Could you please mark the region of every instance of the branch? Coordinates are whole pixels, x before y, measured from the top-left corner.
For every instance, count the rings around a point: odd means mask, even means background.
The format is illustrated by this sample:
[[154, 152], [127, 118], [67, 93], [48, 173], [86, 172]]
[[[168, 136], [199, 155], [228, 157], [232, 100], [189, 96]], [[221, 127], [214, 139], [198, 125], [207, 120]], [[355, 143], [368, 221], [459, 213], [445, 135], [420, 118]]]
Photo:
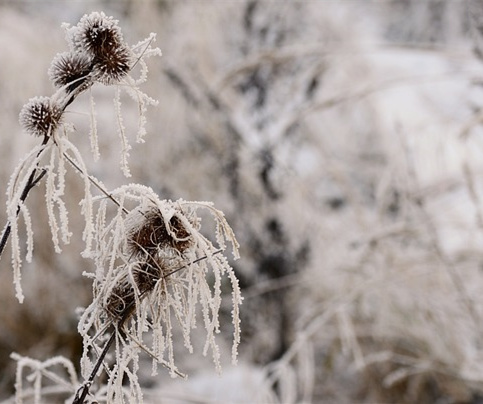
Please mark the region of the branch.
[[95, 378], [95, 376], [104, 360], [104, 359], [108, 352], [115, 338], [115, 331], [111, 335], [99, 357], [88, 379], [80, 388], [77, 392], [74, 398], [73, 404], [84, 404], [84, 401], [88, 394], [91, 386]]
[[[33, 169], [25, 186], [20, 197], [20, 201], [17, 206], [16, 216], [18, 216], [22, 205], [25, 201], [31, 189], [35, 187], [45, 175], [47, 173], [46, 169], [41, 169], [39, 174], [37, 174], [39, 170], [38, 164], [37, 162], [37, 166]], [[0, 240], [0, 259], [6, 246], [9, 237], [11, 232], [11, 224], [8, 220], [2, 233], [2, 236]], [[42, 147], [37, 154], [37, 157], [42, 153], [50, 137], [45, 136], [42, 143]]]

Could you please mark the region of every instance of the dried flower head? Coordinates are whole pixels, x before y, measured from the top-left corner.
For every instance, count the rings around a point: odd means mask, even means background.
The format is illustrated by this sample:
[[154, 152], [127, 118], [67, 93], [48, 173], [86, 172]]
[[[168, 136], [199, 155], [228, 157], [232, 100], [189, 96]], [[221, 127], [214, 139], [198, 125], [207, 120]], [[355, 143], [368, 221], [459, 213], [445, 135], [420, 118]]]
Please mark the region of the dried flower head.
[[52, 62], [48, 72], [48, 74], [51, 80], [56, 87], [62, 87], [67, 86], [66, 90], [69, 94], [78, 88], [85, 89], [93, 83], [87, 80], [92, 68], [92, 59], [86, 54], [82, 52], [75, 53], [71, 52], [65, 52], [57, 55]]
[[63, 111], [61, 107], [54, 102], [48, 97], [34, 97], [29, 100], [27, 104], [24, 105], [19, 115], [19, 121], [24, 130], [29, 133], [36, 136], [50, 136], [56, 130], [60, 123]]
[[110, 49], [108, 52], [95, 56], [94, 61], [95, 76], [98, 81], [105, 84], [110, 84], [118, 82], [130, 71], [132, 63], [132, 55], [130, 49], [126, 46], [121, 46]]
[[104, 311], [107, 318], [115, 321], [124, 320], [136, 309], [136, 302], [143, 298], [147, 293], [152, 292], [158, 282], [162, 279], [169, 283], [168, 260], [161, 258], [153, 259], [148, 262], [140, 262], [133, 265], [124, 265], [118, 268], [119, 275], [116, 282], [110, 292], [105, 295], [102, 305]]
[[193, 241], [189, 232], [183, 224], [178, 212], [174, 212], [172, 216], [167, 223], [159, 209], [154, 206], [150, 206], [142, 210], [138, 209], [133, 211], [127, 219], [127, 244], [129, 254], [136, 256], [145, 256], [147, 255], [154, 256], [159, 249], [172, 248], [181, 253], [191, 246]]
[[[138, 184], [130, 184], [111, 191], [110, 196], [120, 202], [117, 210], [108, 209], [110, 199], [100, 197], [93, 200], [98, 206], [93, 231], [106, 236], [96, 238], [96, 245], [85, 253], [96, 261], [96, 272], [88, 275], [93, 279], [94, 300], [83, 312], [79, 322], [79, 330], [84, 340], [83, 362], [86, 374], [92, 370], [90, 357], [103, 349], [98, 336], [114, 324], [114, 336], [116, 343], [116, 363], [109, 379], [107, 390], [113, 392], [109, 402], [121, 402], [122, 391], [117, 386], [139, 386], [138, 375], [130, 370], [138, 364], [140, 352], [148, 352], [153, 359], [153, 372], [160, 363], [169, 369], [172, 376], [181, 375], [175, 364], [174, 331], [179, 325], [185, 347], [192, 353], [194, 349], [191, 339], [192, 330], [198, 326], [200, 317], [207, 334], [203, 350], [205, 356], [210, 350], [217, 370], [221, 370], [220, 353], [215, 336], [221, 331], [220, 318], [224, 285], [231, 284], [233, 334], [232, 359], [236, 361], [238, 345], [240, 341], [240, 306], [242, 299], [236, 275], [223, 254], [228, 242], [232, 245], [234, 257], [238, 259], [238, 243], [222, 212], [216, 209], [208, 202], [197, 202], [161, 200], [152, 189]], [[197, 214], [202, 210], [213, 219], [215, 230], [213, 243], [201, 233], [202, 217]], [[140, 402], [141, 392], [137, 390], [134, 402]]]
[[132, 62], [132, 52], [123, 39], [122, 33], [118, 25], [118, 21], [112, 18], [107, 16], [102, 12], [95, 12], [84, 16], [76, 26], [68, 29], [68, 39], [74, 53], [83, 53], [92, 59], [95, 72], [95, 79], [105, 84], [111, 84], [120, 81], [128, 72], [131, 68]]
[[117, 48], [123, 45], [123, 37], [117, 20], [107, 16], [102, 12], [92, 12], [91, 14], [83, 16], [77, 25], [70, 31], [71, 35], [69, 39], [74, 50], [78, 52], [85, 52], [94, 56], [98, 56], [110, 53], [111, 48]]

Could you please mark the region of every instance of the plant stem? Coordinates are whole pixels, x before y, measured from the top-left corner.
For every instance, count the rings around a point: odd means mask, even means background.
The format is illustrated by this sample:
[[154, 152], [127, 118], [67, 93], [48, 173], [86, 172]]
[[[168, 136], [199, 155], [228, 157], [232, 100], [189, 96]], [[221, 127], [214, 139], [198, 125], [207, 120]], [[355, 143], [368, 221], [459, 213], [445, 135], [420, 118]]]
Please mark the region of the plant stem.
[[[16, 216], [18, 216], [22, 205], [25, 201], [31, 189], [36, 186], [45, 175], [47, 171], [44, 169], [40, 170], [40, 174], [36, 175], [39, 170], [38, 164], [32, 171], [20, 197], [20, 201], [17, 206]], [[6, 245], [11, 232], [11, 224], [8, 220], [1, 235], [0, 244], [0, 258], [6, 246]], [[41, 148], [37, 154], [37, 157], [42, 153], [50, 137], [45, 136], [42, 143], [43, 148]]]
[[114, 331], [110, 337], [103, 349], [87, 381], [81, 387], [77, 392], [74, 398], [73, 404], [83, 404], [86, 397], [89, 392], [89, 389], [93, 382], [97, 373], [115, 338], [116, 333]]
[[[64, 153], [63, 154], [63, 155], [70, 164], [82, 175], [83, 175], [87, 176], [88, 180], [97, 188], [108, 198], [119, 207], [121, 208], [121, 205], [96, 179], [90, 175], [84, 172], [79, 166], [68, 154]], [[122, 211], [126, 214], [130, 212], [124, 207], [122, 207]]]

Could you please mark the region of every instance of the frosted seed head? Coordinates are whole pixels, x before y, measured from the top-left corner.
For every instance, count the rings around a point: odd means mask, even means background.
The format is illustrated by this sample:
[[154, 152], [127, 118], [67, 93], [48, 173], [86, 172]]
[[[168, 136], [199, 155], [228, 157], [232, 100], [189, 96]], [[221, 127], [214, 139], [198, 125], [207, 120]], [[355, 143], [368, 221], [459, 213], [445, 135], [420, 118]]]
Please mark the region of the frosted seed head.
[[140, 297], [154, 290], [157, 282], [165, 275], [167, 271], [166, 267], [167, 263], [161, 259], [151, 259], [146, 262], [141, 262], [133, 265], [131, 272], [134, 285], [129, 275], [129, 266], [125, 265], [116, 269], [124, 273], [116, 279], [116, 284], [106, 289], [108, 291], [102, 301], [102, 306], [105, 316], [110, 319], [116, 321], [127, 319], [136, 308], [136, 304], [139, 300], [136, 297], [136, 293]]
[[134, 210], [126, 220], [127, 226], [127, 239], [128, 253], [137, 256], [144, 256], [147, 254], [154, 256], [158, 250], [171, 247], [180, 252], [184, 251], [192, 245], [193, 239], [191, 235], [182, 222], [182, 220], [175, 214], [169, 219], [169, 232], [166, 226], [165, 221], [158, 207], [151, 206], [146, 209], [140, 209]]
[[19, 122], [25, 131], [35, 136], [49, 136], [56, 130], [60, 123], [63, 111], [60, 106], [55, 103], [48, 97], [34, 97], [28, 101], [28, 103], [24, 105], [19, 115]]
[[[167, 274], [167, 262], [162, 259], [152, 258], [146, 262], [138, 264], [136, 268], [133, 271], [133, 278], [136, 285], [140, 293], [143, 294], [150, 292], [155, 288], [157, 282]], [[167, 280], [170, 278], [166, 278]]]
[[67, 38], [73, 53], [82, 53], [87, 55], [92, 60], [95, 75], [95, 79], [104, 84], [112, 84], [120, 81], [128, 72], [131, 68], [132, 64], [134, 58], [130, 49], [124, 41], [122, 33], [117, 20], [107, 16], [102, 12], [94, 12], [88, 15], [84, 15], [76, 26], [67, 28]]
[[72, 92], [77, 88], [82, 86], [85, 89], [93, 83], [87, 81], [87, 77], [92, 69], [92, 59], [87, 54], [83, 53], [64, 52], [57, 55], [52, 62], [48, 72], [49, 77], [56, 87], [62, 87], [67, 86], [66, 90], [68, 93]]
[[135, 300], [134, 290], [131, 284], [125, 280], [124, 282], [120, 282], [113, 287], [102, 302], [103, 310], [108, 319], [118, 321], [129, 316], [130, 312], [135, 309]]
[[155, 254], [157, 249], [162, 248], [169, 244], [169, 236], [160, 211], [156, 207], [151, 207], [145, 210], [137, 209], [131, 212], [126, 219], [127, 231], [127, 244], [129, 254], [137, 256], [144, 256], [147, 254], [151, 255]]
[[117, 48], [123, 44], [123, 37], [117, 20], [107, 16], [102, 12], [92, 12], [91, 14], [83, 16], [77, 25], [69, 30], [71, 46], [76, 52], [85, 52], [92, 55], [97, 56], [104, 54], [109, 53], [112, 48]]
[[130, 50], [127, 46], [121, 46], [110, 49], [109, 52], [99, 54], [95, 56], [94, 61], [95, 76], [98, 81], [104, 84], [112, 84], [120, 81], [124, 77], [125, 77], [131, 68], [132, 62], [132, 54]]

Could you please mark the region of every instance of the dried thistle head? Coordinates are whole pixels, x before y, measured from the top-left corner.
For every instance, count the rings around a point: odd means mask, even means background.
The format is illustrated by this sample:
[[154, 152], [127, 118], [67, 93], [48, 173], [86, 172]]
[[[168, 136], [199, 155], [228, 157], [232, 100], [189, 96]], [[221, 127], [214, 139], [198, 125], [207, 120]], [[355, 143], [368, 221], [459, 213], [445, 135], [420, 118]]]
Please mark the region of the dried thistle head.
[[100, 82], [106, 84], [111, 84], [119, 81], [128, 73], [131, 68], [133, 60], [132, 52], [123, 39], [122, 33], [117, 20], [107, 16], [102, 12], [94, 12], [83, 17], [76, 26], [68, 30], [68, 39], [74, 53], [83, 53], [92, 59], [95, 78]]
[[19, 115], [19, 122], [25, 131], [35, 136], [51, 136], [60, 124], [63, 112], [61, 107], [50, 98], [48, 97], [33, 97], [23, 107]]
[[127, 244], [129, 254], [137, 256], [156, 255], [157, 251], [168, 248], [172, 248], [181, 253], [191, 246], [193, 241], [191, 235], [176, 211], [168, 221], [168, 229], [166, 225], [166, 221], [158, 207], [154, 206], [150, 206], [145, 209], [137, 209], [130, 214], [126, 221], [127, 225]]
[[132, 55], [130, 49], [126, 46], [121, 46], [110, 49], [109, 52], [99, 54], [99, 55], [94, 58], [94, 66], [96, 79], [103, 84], [110, 84], [118, 82], [130, 71], [132, 63]]
[[88, 55], [83, 52], [65, 52], [59, 54], [54, 58], [48, 71], [49, 77], [55, 86], [59, 88], [67, 86], [66, 90], [69, 94], [79, 87], [85, 89], [93, 83], [87, 79], [92, 70], [92, 60]]
[[109, 53], [112, 48], [116, 48], [123, 45], [123, 36], [117, 20], [107, 16], [102, 12], [93, 12], [88, 15], [84, 15], [79, 22], [71, 31], [70, 41], [73, 48], [79, 52], [85, 52], [94, 56], [98, 56], [104, 54]]
[[162, 258], [154, 258], [146, 262], [141, 263], [134, 268], [133, 273], [133, 278], [137, 288], [142, 295], [153, 290], [156, 284], [159, 280], [163, 278], [167, 279], [168, 271], [167, 262]]
[[126, 320], [136, 307], [136, 302], [144, 297], [148, 293], [153, 291], [157, 283], [160, 279], [164, 279], [169, 283], [168, 270], [168, 261], [161, 258], [149, 258], [147, 262], [139, 262], [133, 265], [123, 265], [117, 269], [121, 273], [115, 280], [115, 285], [107, 292], [102, 305], [105, 315], [110, 319], [114, 321]]
[[[154, 369], [159, 364], [168, 367], [172, 376], [180, 374], [175, 364], [174, 333], [176, 322], [181, 328], [184, 346], [192, 353], [191, 331], [200, 323], [196, 320], [201, 316], [206, 333], [206, 341], [202, 351], [205, 356], [210, 350], [217, 370], [221, 370], [220, 353], [215, 337], [220, 331], [220, 312], [225, 278], [231, 285], [233, 337], [232, 360], [236, 361], [238, 347], [240, 340], [240, 306], [243, 300], [236, 275], [222, 252], [227, 247], [226, 242], [232, 244], [234, 257], [238, 259], [238, 243], [222, 212], [216, 209], [208, 202], [197, 202], [161, 200], [151, 188], [137, 184], [130, 184], [110, 191], [111, 197], [124, 202], [114, 211], [107, 209], [110, 200], [101, 197], [95, 200], [99, 203], [95, 231], [106, 236], [98, 238], [96, 248], [90, 252], [96, 263], [96, 272], [91, 276], [94, 280], [94, 301], [83, 312], [79, 322], [79, 330], [87, 346], [94, 348], [85, 350], [83, 357], [87, 361], [93, 352], [103, 348], [92, 338], [114, 323], [118, 340], [124, 342], [116, 346], [116, 357], [121, 361], [115, 365], [118, 372], [110, 383], [127, 380], [133, 385], [139, 385], [137, 374], [125, 373], [133, 363], [138, 363], [140, 353], [144, 351], [152, 354]], [[201, 208], [214, 220], [215, 231], [213, 243], [201, 233], [202, 219], [198, 214]], [[125, 207], [131, 207], [133, 203], [135, 207], [127, 213]], [[122, 261], [122, 265], [115, 264]]]
[[105, 314], [108, 318], [115, 321], [119, 321], [129, 315], [135, 307], [135, 292], [127, 277], [117, 282], [112, 288], [102, 301], [102, 307]]

